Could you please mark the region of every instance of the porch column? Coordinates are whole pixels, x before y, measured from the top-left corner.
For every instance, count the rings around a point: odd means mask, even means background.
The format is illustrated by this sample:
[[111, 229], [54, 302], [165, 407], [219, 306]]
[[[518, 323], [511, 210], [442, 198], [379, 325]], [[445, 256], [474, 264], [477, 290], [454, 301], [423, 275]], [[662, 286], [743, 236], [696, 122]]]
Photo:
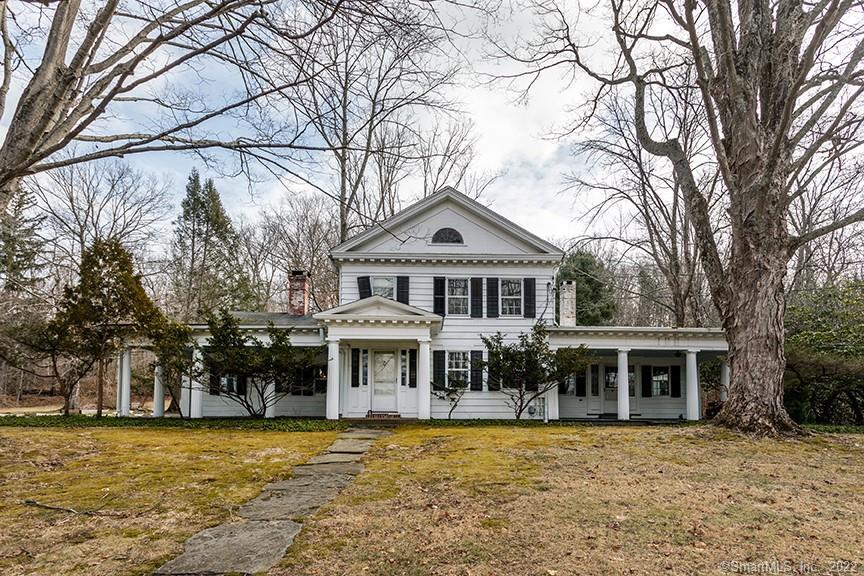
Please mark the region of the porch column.
[[700, 419], [700, 404], [699, 391], [698, 368], [697, 356], [698, 350], [687, 350], [686, 355], [686, 416], [687, 420], [695, 421]]
[[427, 420], [431, 418], [431, 395], [430, 384], [431, 380], [430, 373], [431, 339], [419, 339], [418, 342], [419, 347], [417, 365], [417, 383], [418, 405], [418, 419]]
[[275, 418], [275, 403], [276, 391], [274, 382], [269, 382], [264, 392], [265, 412], [265, 418]]
[[728, 400], [728, 395], [730, 380], [730, 374], [729, 365], [727, 361], [722, 361], [720, 368], [720, 400], [724, 402]]
[[122, 350], [116, 357], [115, 362], [116, 360], [115, 397], [115, 411], [118, 416], [119, 414], [120, 407], [122, 402], [121, 395], [122, 388], [121, 383], [122, 377], [123, 355]]
[[618, 349], [617, 396], [617, 400], [618, 420], [630, 420], [629, 397], [629, 382], [628, 355], [629, 349]]
[[339, 338], [332, 338], [328, 340], [328, 364], [327, 381], [326, 404], [326, 418], [329, 420], [338, 420], [340, 415], [339, 410], [340, 405], [339, 398], [340, 387]]
[[154, 369], [153, 407], [152, 414], [153, 417], [160, 418], [164, 416], [164, 395], [163, 372], [161, 365], [157, 363]]
[[[203, 403], [204, 387], [202, 383], [191, 378], [189, 380], [189, 403], [188, 414], [190, 418], [199, 419], [203, 417]], [[200, 373], [202, 364], [203, 364], [201, 351], [196, 347], [193, 352], [193, 363], [195, 372]]]
[[119, 398], [119, 403], [117, 407], [117, 415], [125, 417], [130, 415], [131, 403], [131, 348], [124, 348], [121, 357], [120, 379], [118, 396]]

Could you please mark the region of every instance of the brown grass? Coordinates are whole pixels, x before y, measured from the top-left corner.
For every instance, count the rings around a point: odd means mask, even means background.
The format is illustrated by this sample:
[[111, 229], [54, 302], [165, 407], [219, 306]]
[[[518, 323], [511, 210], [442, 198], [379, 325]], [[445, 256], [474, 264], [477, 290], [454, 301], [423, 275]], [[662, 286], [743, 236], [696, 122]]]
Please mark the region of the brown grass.
[[[266, 482], [289, 475], [291, 468], [326, 447], [335, 438], [336, 432], [296, 433], [261, 431], [140, 429], [0, 429], [0, 573], [10, 576], [25, 574], [88, 575], [146, 574], [182, 551], [183, 541], [198, 530], [225, 520], [239, 504], [255, 496]], [[27, 499], [78, 510], [98, 510], [95, 516], [42, 509], [22, 504]]]
[[833, 561], [848, 561], [864, 572], [864, 438], [850, 435], [822, 435], [800, 441], [749, 439], [708, 427], [670, 428], [605, 427], [601, 428], [429, 428], [408, 425], [366, 454], [367, 472], [307, 524], [285, 561], [271, 575], [429, 575], [709, 574], [733, 571], [722, 562], [773, 562], [798, 567], [802, 562], [825, 574]]

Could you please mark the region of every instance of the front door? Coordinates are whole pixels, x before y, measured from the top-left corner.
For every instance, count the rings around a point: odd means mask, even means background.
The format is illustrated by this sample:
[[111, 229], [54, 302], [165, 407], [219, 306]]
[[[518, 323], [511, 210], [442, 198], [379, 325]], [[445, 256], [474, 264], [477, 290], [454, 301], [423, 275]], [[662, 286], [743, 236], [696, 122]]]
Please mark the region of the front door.
[[398, 357], [395, 351], [375, 351], [373, 355], [373, 380], [371, 410], [375, 412], [397, 412], [398, 374]]

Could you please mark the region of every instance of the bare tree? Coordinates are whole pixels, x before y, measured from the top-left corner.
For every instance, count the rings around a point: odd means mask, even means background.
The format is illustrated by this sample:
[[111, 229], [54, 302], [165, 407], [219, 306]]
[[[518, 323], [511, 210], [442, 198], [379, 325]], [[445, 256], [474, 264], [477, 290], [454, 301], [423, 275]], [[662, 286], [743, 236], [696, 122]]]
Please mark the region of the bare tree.
[[310, 300], [315, 310], [326, 310], [338, 304], [338, 275], [329, 256], [329, 250], [338, 243], [338, 220], [331, 202], [326, 198], [319, 195], [297, 195], [285, 199], [281, 205], [274, 210], [267, 210], [262, 212], [262, 225], [266, 231], [261, 233], [270, 241], [270, 266], [276, 274], [271, 298], [275, 299], [282, 309], [287, 298], [284, 291], [287, 287], [287, 279], [293, 270], [304, 270], [310, 274]]
[[297, 86], [292, 97], [330, 152], [324, 183], [314, 185], [337, 202], [339, 209], [339, 240], [345, 241], [356, 227], [364, 228], [391, 214], [395, 208], [393, 196], [396, 182], [405, 166], [404, 159], [416, 158], [417, 129], [413, 124], [421, 111], [429, 111], [448, 106], [442, 95], [442, 89], [450, 83], [456, 71], [441, 52], [447, 35], [438, 28], [423, 25], [421, 12], [406, 3], [392, 22], [371, 22], [366, 16], [342, 13], [335, 17], [332, 24], [308, 42], [302, 52], [305, 64], [313, 78], [310, 82]]
[[[699, 254], [699, 246], [693, 237], [692, 226], [681, 187], [669, 162], [646, 153], [639, 144], [632, 103], [613, 87], [599, 103], [595, 118], [596, 131], [593, 136], [577, 143], [577, 152], [596, 162], [599, 169], [590, 178], [575, 172], [568, 179], [580, 198], [589, 198], [599, 191], [603, 197], [584, 212], [590, 225], [603, 225], [610, 208], [622, 208], [627, 224], [620, 226], [617, 232], [606, 230], [593, 234], [593, 240], [612, 240], [623, 247], [622, 256], [633, 263], [638, 271], [639, 287], [647, 287], [652, 273], [645, 261], [661, 275], [666, 289], [640, 292], [640, 299], [668, 309], [675, 326], [702, 325], [704, 319], [699, 301], [704, 281]], [[698, 110], [691, 105], [696, 91], [681, 90], [675, 99], [663, 92], [650, 95], [647, 103], [659, 131], [668, 137], [676, 134], [692, 165], [702, 162], [699, 186], [705, 195], [714, 222], [723, 222], [718, 213], [718, 174], [706, 156], [710, 143], [702, 123], [704, 119], [696, 116]]]
[[[729, 398], [716, 422], [762, 435], [799, 430], [783, 407], [785, 281], [790, 258], [803, 245], [863, 219], [860, 201], [844, 216], [800, 234], [790, 231], [790, 206], [805, 192], [795, 182], [812, 180], [833, 159], [853, 156], [860, 144], [862, 77], [864, 73], [864, 34], [860, 26], [860, 10], [852, 0], [829, 0], [808, 4], [797, 0], [773, 5], [729, 0], [609, 0], [590, 14], [611, 28], [611, 34], [599, 39], [579, 38], [573, 15], [555, 0], [541, 0], [531, 3], [539, 19], [538, 36], [517, 49], [503, 52], [530, 67], [525, 73], [533, 77], [561, 66], [591, 79], [600, 97], [615, 85], [628, 91], [634, 102], [636, 132], [640, 146], [649, 154], [669, 160], [683, 192], [708, 284], [729, 341], [732, 376]], [[729, 221], [728, 254], [720, 249], [715, 218], [679, 136], [666, 137], [658, 130], [646, 104], [650, 92], [667, 91], [674, 96], [683, 87], [674, 83], [671, 71], [691, 69], [725, 194]], [[612, 59], [590, 53], [595, 40], [615, 51]], [[592, 97], [586, 119], [594, 118]], [[812, 158], [824, 159], [814, 166]]]
[[121, 242], [131, 251], [143, 250], [156, 236], [159, 224], [167, 215], [171, 207], [168, 184], [131, 167], [121, 160], [103, 160], [85, 164], [69, 165], [26, 180], [25, 185], [37, 200], [39, 209], [45, 214], [43, 232], [58, 256], [52, 265], [76, 275], [83, 250], [98, 240], [115, 239]]
[[[0, 118], [7, 109], [13, 110], [0, 149], [0, 208], [4, 208], [16, 183], [25, 176], [91, 160], [154, 151], [197, 151], [225, 149], [240, 153], [240, 169], [247, 170], [252, 159], [269, 164], [322, 147], [304, 142], [305, 124], [296, 122], [290, 98], [281, 100], [289, 106], [273, 107], [273, 98], [287, 95], [310, 78], [309, 57], [301, 52], [322, 41], [311, 39], [328, 28], [337, 14], [351, 14], [398, 28], [400, 11], [412, 3], [365, 0], [182, 0], [107, 0], [101, 3], [76, 1], [11, 3], [0, 0], [0, 38], [2, 42], [2, 79], [0, 83]], [[440, 23], [431, 4], [417, 1], [420, 17]], [[279, 80], [261, 64], [279, 56]], [[203, 66], [219, 73], [211, 79], [200, 72]], [[75, 145], [73, 152], [57, 158], [57, 153]]]
[[[860, 162], [846, 163], [837, 159], [822, 170], [809, 182], [800, 182], [801, 192], [790, 206], [790, 227], [797, 237], [827, 224], [846, 217], [859, 204], [862, 197], [862, 166]], [[864, 225], [858, 223], [839, 229], [798, 247], [792, 259], [789, 290], [792, 297], [799, 292], [812, 290], [820, 286], [831, 285], [846, 276], [854, 275], [862, 270], [864, 247]]]
[[466, 122], [451, 121], [446, 124], [435, 123], [430, 133], [424, 134], [420, 143], [420, 165], [423, 178], [423, 196], [425, 197], [448, 185], [458, 189], [465, 194], [476, 199], [492, 184], [496, 181], [500, 174], [496, 173], [478, 172], [474, 170], [476, 157], [476, 140], [473, 134], [473, 124]]

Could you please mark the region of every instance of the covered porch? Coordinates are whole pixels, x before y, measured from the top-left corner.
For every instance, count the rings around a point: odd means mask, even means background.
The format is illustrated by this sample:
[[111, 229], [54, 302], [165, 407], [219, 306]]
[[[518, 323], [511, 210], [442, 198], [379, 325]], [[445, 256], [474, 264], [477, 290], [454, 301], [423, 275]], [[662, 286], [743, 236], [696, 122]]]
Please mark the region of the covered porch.
[[557, 398], [557, 418], [562, 419], [669, 420], [676, 419], [699, 420], [703, 413], [703, 395], [699, 380], [700, 363], [720, 360], [720, 397], [725, 397], [730, 375], [725, 359], [728, 347], [722, 330], [705, 328], [589, 327], [551, 327], [549, 344], [554, 348], [584, 345], [594, 352], [597, 360], [560, 388]]

